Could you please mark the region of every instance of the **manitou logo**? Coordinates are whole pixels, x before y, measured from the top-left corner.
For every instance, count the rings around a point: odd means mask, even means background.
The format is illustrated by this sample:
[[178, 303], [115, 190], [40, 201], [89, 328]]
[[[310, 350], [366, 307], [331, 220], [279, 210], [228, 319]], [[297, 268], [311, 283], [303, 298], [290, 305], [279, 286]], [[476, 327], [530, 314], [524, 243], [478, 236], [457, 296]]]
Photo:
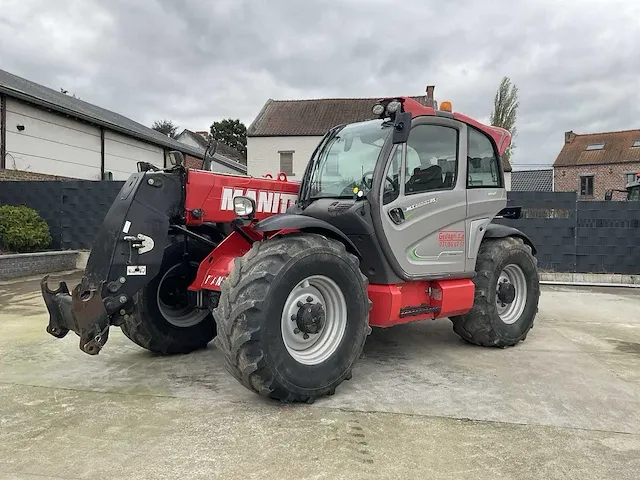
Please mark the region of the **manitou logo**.
[[236, 189], [227, 187], [223, 189], [221, 201], [221, 209], [233, 211], [233, 198], [240, 196], [244, 196], [253, 199], [256, 203], [256, 213], [285, 213], [288, 208], [293, 205], [297, 198], [297, 194], [291, 194], [282, 192], [264, 191]]

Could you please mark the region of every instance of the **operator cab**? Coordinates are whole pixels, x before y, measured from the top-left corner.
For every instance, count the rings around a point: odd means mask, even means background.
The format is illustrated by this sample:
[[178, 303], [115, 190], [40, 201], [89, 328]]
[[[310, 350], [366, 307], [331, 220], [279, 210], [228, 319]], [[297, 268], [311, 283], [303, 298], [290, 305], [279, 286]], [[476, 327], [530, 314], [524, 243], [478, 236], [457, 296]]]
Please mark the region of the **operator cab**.
[[325, 221], [347, 236], [360, 252], [362, 269], [372, 283], [392, 284], [410, 280], [450, 277], [468, 277], [473, 275], [476, 254], [487, 225], [506, 205], [506, 193], [497, 140], [506, 138], [503, 149], [510, 139], [508, 132], [482, 125], [467, 117], [452, 113], [449, 102], [443, 102], [439, 111], [408, 98], [384, 100], [374, 106], [372, 112], [375, 119], [335, 127], [327, 133], [312, 156], [302, 181], [295, 212]]

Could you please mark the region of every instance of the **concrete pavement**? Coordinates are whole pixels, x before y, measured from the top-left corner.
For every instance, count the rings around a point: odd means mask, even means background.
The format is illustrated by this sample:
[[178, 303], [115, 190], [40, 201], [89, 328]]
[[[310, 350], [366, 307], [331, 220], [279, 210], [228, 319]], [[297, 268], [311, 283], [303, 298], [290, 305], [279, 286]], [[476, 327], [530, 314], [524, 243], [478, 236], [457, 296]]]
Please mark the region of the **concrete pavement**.
[[373, 331], [351, 380], [340, 385], [335, 395], [308, 405], [283, 405], [258, 398], [225, 373], [215, 347], [184, 356], [158, 357], [134, 345], [115, 327], [103, 352], [93, 358], [79, 351], [75, 334], [58, 341], [44, 332], [47, 318], [36, 281], [0, 285], [0, 479], [177, 479], [215, 478], [236, 479], [423, 479], [496, 479], [640, 479], [640, 292], [636, 290], [544, 287], [537, 324], [523, 344], [504, 350], [479, 348], [463, 344], [452, 331], [448, 319]]

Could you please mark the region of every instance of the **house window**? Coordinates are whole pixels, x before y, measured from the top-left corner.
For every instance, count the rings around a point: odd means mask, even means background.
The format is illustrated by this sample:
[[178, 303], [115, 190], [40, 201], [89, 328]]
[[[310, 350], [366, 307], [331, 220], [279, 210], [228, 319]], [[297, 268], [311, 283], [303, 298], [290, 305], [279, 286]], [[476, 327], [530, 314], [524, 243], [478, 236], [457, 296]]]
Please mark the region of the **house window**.
[[587, 152], [588, 151], [593, 150], [601, 150], [604, 148], [605, 144], [603, 143], [598, 143], [594, 144], [591, 144], [586, 147]]
[[580, 196], [593, 196], [593, 192], [594, 178], [593, 176], [580, 176]]
[[635, 140], [632, 146], [633, 147], [640, 147], [640, 139], [636, 140]]
[[279, 151], [280, 157], [280, 167], [279, 171], [284, 173], [289, 176], [293, 176], [293, 151]]

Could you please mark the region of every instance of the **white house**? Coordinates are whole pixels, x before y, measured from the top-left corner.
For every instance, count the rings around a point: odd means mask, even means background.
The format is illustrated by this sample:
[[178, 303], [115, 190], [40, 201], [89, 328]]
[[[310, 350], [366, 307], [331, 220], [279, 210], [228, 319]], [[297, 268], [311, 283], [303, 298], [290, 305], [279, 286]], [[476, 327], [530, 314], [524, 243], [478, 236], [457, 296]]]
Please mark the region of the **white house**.
[[192, 166], [202, 165], [203, 150], [177, 141], [121, 115], [1, 70], [0, 71], [0, 179], [30, 179], [64, 177], [93, 180], [107, 179], [124, 180], [132, 173], [137, 171], [137, 163], [143, 161], [162, 167], [167, 166], [169, 150], [180, 150]]
[[[248, 174], [252, 176], [262, 176], [267, 173], [274, 175], [280, 171], [284, 172], [295, 181], [300, 181], [311, 156], [321, 139], [328, 130], [336, 125], [367, 120], [372, 118], [371, 108], [379, 98], [335, 98], [329, 99], [295, 100], [268, 100], [247, 130], [247, 162]], [[428, 86], [426, 96], [411, 97], [421, 103], [437, 105], [433, 99], [434, 87]], [[505, 183], [509, 191], [511, 183], [511, 166], [507, 160], [503, 159], [502, 164], [505, 174]]]

